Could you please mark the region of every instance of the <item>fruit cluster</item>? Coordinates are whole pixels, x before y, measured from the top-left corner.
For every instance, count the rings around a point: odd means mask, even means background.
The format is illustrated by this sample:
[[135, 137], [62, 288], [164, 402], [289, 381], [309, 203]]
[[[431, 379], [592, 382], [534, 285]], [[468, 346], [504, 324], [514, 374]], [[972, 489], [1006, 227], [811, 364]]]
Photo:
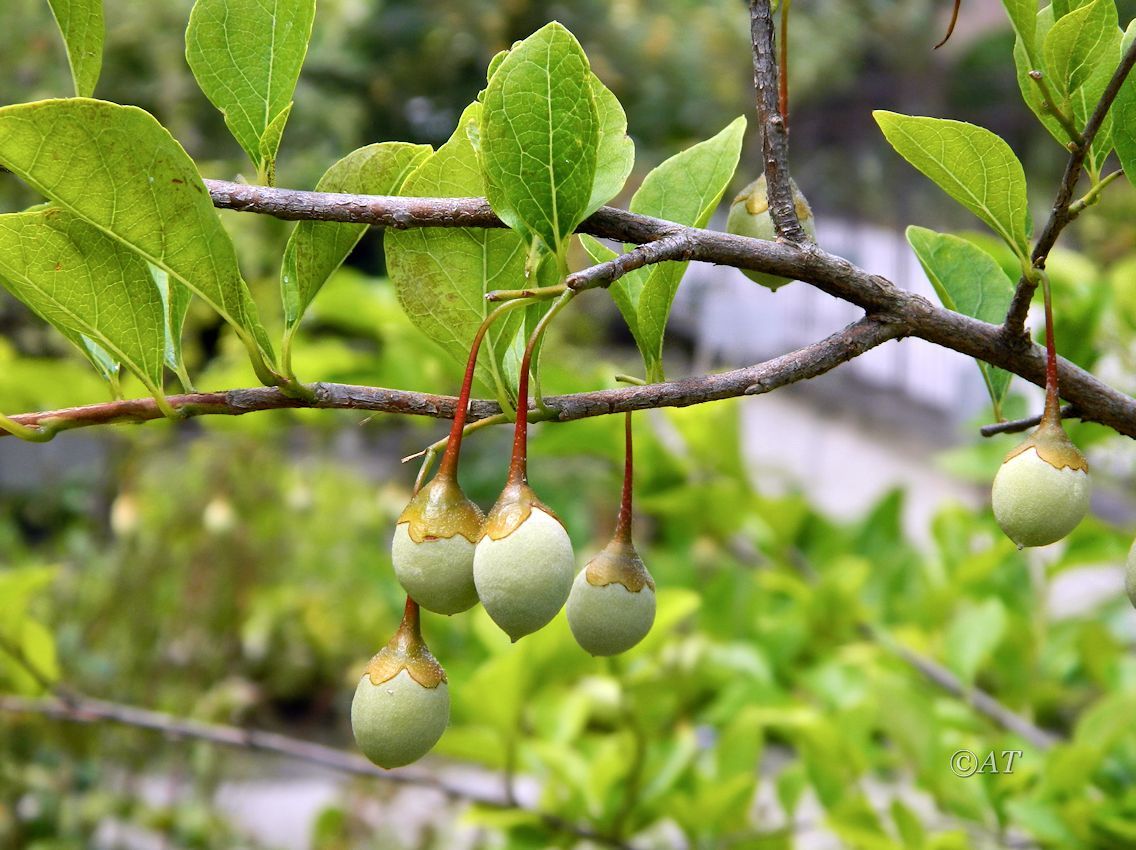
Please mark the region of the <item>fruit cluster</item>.
[[[612, 541], [577, 574], [571, 540], [561, 520], [537, 496], [527, 482], [527, 418], [522, 409], [516, 419], [512, 460], [504, 489], [487, 515], [464, 494], [457, 480], [457, 469], [475, 363], [488, 318], [474, 340], [453, 425], [437, 475], [415, 493], [399, 518], [392, 543], [392, 562], [396, 576], [408, 595], [403, 622], [388, 644], [372, 659], [356, 689], [351, 715], [355, 739], [367, 758], [387, 769], [416, 761], [433, 747], [446, 727], [450, 708], [446, 675], [421, 638], [418, 607], [447, 616], [467, 610], [480, 602], [493, 620], [514, 642], [548, 624], [566, 603], [570, 631], [583, 649], [596, 656], [618, 655], [638, 643], [649, 632], [655, 617], [655, 585], [631, 540], [632, 472], [631, 414], [626, 417], [626, 461], [620, 514]], [[531, 355], [542, 328], [538, 326], [530, 341], [520, 368], [519, 397], [526, 400]]]

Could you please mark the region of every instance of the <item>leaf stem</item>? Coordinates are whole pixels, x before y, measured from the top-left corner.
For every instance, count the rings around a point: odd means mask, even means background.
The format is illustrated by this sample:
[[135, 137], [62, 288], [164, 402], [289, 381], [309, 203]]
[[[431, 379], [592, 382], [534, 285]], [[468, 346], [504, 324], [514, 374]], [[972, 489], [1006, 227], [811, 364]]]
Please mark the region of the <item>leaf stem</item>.
[[1117, 169], [1099, 180], [1079, 199], [1071, 204], [1068, 211], [1068, 216], [1071, 221], [1088, 207], [1098, 202], [1103, 191], [1110, 184], [1124, 174], [1123, 169]]
[[550, 286], [526, 288], [511, 290], [492, 290], [484, 296], [486, 301], [493, 303], [519, 299], [533, 299], [542, 300], [557, 297], [563, 293], [567, 288], [566, 284], [562, 283]]
[[461, 444], [468, 413], [472, 384], [481, 343], [490, 327], [496, 319], [513, 309], [526, 305], [524, 301], [516, 300], [500, 305], [488, 314], [479, 327], [473, 338], [457, 406], [443, 457], [437, 475], [452, 477], [456, 476], [460, 454]]
[[527, 440], [529, 375], [533, 353], [546, 328], [563, 307], [567, 305], [577, 293], [573, 290], [565, 289], [562, 295], [539, 321], [528, 340], [521, 364], [518, 385], [518, 401], [512, 457], [509, 470], [508, 484], [527, 483]]
[[56, 430], [47, 423], [42, 421], [35, 426], [26, 426], [16, 422], [5, 415], [0, 414], [0, 428], [21, 439], [31, 442], [48, 442], [55, 436]]
[[1046, 328], [1045, 338], [1046, 346], [1046, 395], [1043, 422], [1059, 423], [1061, 419], [1058, 386], [1057, 357], [1054, 334], [1051, 289], [1050, 283], [1047, 273], [1043, 270], [1039, 270], [1043, 294]]
[[629, 410], [625, 415], [625, 456], [624, 475], [619, 515], [614, 535], [617, 539], [629, 541], [631, 537], [632, 518], [633, 482], [633, 452], [632, 415]]
[[1042, 72], [1036, 69], [1029, 71], [1027, 75], [1038, 87], [1048, 110], [1059, 123], [1068, 135], [1071, 143], [1078, 148], [1084, 143], [1084, 137], [1073, 121], [1060, 107], [1056, 102]]

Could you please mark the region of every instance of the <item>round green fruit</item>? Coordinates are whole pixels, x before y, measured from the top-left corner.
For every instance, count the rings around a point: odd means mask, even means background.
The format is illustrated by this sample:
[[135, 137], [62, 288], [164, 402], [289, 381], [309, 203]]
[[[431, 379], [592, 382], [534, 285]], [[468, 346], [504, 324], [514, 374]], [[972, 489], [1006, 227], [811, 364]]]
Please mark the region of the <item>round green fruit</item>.
[[1081, 454], [1069, 440], [1060, 424], [1054, 426], [1043, 424], [1028, 440], [1009, 454], [996, 474], [992, 489], [992, 505], [996, 520], [1007, 536], [1020, 547], [1048, 545], [1062, 539], [1077, 526], [1088, 512], [1090, 501], [1090, 482], [1087, 464]]
[[478, 596], [489, 615], [514, 641], [545, 626], [563, 606], [571, 590], [575, 569], [574, 555], [569, 537], [562, 523], [538, 501], [526, 485], [506, 489], [486, 521], [485, 532], [474, 552], [473, 575]]
[[[766, 178], [763, 174], [743, 189], [732, 202], [728, 216], [726, 229], [730, 234], [770, 241], [777, 241], [776, 229], [769, 213]], [[794, 181], [791, 185], [797, 216], [805, 232], [812, 241], [816, 238], [815, 223], [811, 208]], [[773, 290], [793, 281], [788, 278], [752, 270], [741, 270], [749, 279]]]
[[448, 615], [467, 610], [477, 603], [478, 598], [473, 579], [473, 556], [476, 543], [480, 537], [484, 516], [479, 507], [466, 497], [454, 479], [440, 472], [435, 478], [415, 495], [400, 516], [392, 542], [391, 557], [396, 577], [408, 595], [424, 608], [436, 613]]
[[394, 677], [379, 683], [374, 683], [370, 674], [365, 674], [358, 684], [351, 706], [351, 722], [356, 743], [369, 760], [386, 769], [407, 765], [421, 758], [437, 743], [448, 723], [450, 702], [447, 684], [443, 681], [432, 687], [421, 685], [404, 667]]
[[578, 644], [593, 656], [612, 656], [626, 651], [641, 641], [653, 626], [656, 610], [655, 585], [630, 541], [617, 537], [575, 577], [567, 605], [567, 615], [570, 628]]

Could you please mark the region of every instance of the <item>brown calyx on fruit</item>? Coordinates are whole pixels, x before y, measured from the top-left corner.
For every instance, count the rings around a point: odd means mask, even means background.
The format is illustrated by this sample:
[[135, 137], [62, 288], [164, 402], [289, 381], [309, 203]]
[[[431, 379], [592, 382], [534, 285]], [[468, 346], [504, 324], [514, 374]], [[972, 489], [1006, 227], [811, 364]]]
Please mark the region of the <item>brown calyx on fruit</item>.
[[407, 523], [409, 536], [416, 544], [431, 539], [445, 539], [460, 534], [472, 543], [476, 543], [480, 538], [485, 517], [480, 508], [467, 498], [454, 477], [441, 470], [433, 479], [416, 493], [398, 518], [398, 524]]
[[640, 592], [645, 586], [655, 591], [655, 583], [646, 568], [631, 540], [617, 532], [611, 542], [589, 562], [585, 569], [585, 576], [588, 583], [594, 586], [600, 587], [616, 583], [622, 584], [629, 592]]
[[397, 676], [404, 669], [420, 686], [432, 689], [447, 681], [445, 671], [429, 650], [422, 638], [420, 629], [419, 606], [408, 597], [401, 625], [384, 648], [371, 659], [366, 668], [366, 673], [373, 685], [379, 685]]
[[483, 534], [493, 540], [499, 540], [508, 536], [527, 520], [533, 508], [538, 508], [560, 521], [559, 517], [546, 505], [540, 500], [530, 486], [524, 481], [510, 478], [498, 499], [485, 519], [483, 526]]
[[1051, 415], [1047, 406], [1047, 411], [1041, 422], [1028, 438], [1009, 452], [1004, 459], [1004, 463], [1032, 448], [1036, 451], [1037, 455], [1056, 469], [1068, 468], [1088, 473], [1089, 469], [1087, 460], [1068, 436], [1059, 419]]

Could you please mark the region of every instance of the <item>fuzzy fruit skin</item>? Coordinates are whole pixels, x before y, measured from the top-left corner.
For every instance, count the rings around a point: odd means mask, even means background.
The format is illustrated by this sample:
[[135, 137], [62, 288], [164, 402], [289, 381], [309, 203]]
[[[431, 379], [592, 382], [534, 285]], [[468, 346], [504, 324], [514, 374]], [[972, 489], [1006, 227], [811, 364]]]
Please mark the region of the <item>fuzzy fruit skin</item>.
[[656, 610], [655, 590], [647, 586], [634, 593], [618, 582], [600, 586], [589, 583], [586, 568], [576, 576], [567, 604], [567, 615], [570, 628], [578, 644], [592, 656], [610, 656], [622, 653], [639, 643], [649, 631], [654, 621]]
[[407, 765], [421, 758], [437, 743], [448, 723], [450, 703], [447, 683], [442, 682], [433, 688], [425, 687], [414, 680], [406, 669], [402, 669], [393, 678], [375, 685], [369, 675], [364, 675], [358, 684], [351, 706], [351, 724], [356, 743], [369, 760], [386, 769]]
[[1006, 535], [1020, 547], [1048, 545], [1062, 539], [1080, 523], [1088, 511], [1090, 499], [1090, 481], [1087, 471], [1068, 467], [1056, 468], [1041, 457], [1033, 446], [1007, 459], [996, 474], [992, 489], [992, 504], [995, 518]]
[[408, 595], [426, 609], [439, 614], [450, 615], [467, 610], [477, 604], [478, 596], [473, 579], [473, 560], [475, 544], [459, 533], [451, 537], [426, 539], [419, 543], [413, 540], [409, 532], [409, 522], [397, 524], [392, 543], [392, 562], [397, 579]]
[[514, 641], [541, 628], [549, 622], [563, 606], [571, 590], [575, 569], [574, 557], [569, 536], [560, 521], [540, 507], [533, 505], [527, 517], [508, 534], [497, 539], [486, 533], [475, 549], [473, 571], [477, 593], [490, 616]]
[[[772, 241], [777, 239], [776, 229], [768, 210], [766, 177], [762, 175], [742, 190], [731, 204], [726, 229], [730, 234]], [[802, 227], [811, 240], [816, 240], [815, 223], [811, 208], [794, 181], [790, 181], [797, 215]], [[781, 286], [790, 283], [791, 279], [767, 273], [746, 269], [741, 272], [751, 280], [775, 291]]]
[[1135, 540], [1130, 549], [1127, 557], [1125, 575], [1125, 588], [1130, 601], [1136, 608], [1136, 542]]

